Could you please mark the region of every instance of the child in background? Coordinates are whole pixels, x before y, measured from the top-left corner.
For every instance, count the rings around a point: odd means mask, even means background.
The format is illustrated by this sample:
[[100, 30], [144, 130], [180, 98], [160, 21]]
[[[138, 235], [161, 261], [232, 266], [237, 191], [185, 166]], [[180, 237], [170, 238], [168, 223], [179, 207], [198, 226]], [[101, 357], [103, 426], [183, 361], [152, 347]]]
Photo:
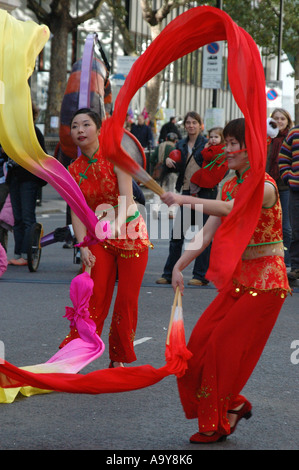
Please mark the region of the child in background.
[[209, 139], [205, 147], [202, 151], [203, 161], [201, 169], [194, 173], [191, 179], [190, 189], [191, 195], [196, 195], [201, 187], [206, 188], [213, 188], [223, 179], [228, 170], [224, 152], [224, 147], [223, 129], [220, 127], [215, 127], [209, 130]]

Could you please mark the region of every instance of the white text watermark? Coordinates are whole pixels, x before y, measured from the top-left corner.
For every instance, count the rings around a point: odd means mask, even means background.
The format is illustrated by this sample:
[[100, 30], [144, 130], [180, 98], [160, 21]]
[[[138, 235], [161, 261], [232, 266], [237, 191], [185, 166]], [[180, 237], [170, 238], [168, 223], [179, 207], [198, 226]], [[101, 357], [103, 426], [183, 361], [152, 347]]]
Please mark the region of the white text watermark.
[[[176, 206], [171, 206], [171, 210], [175, 212], [175, 217], [173, 223], [170, 223], [169, 216], [169, 207], [165, 204], [160, 204], [157, 212], [157, 204], [150, 204], [146, 207], [140, 204], [137, 205], [138, 211], [137, 213], [135, 204], [127, 208], [127, 214], [132, 214], [121, 227], [117, 226], [117, 232], [113, 231], [109, 238], [114, 239], [139, 239], [143, 239], [148, 237], [151, 241], [158, 240], [169, 240], [171, 237], [176, 240], [182, 240], [191, 241], [194, 237], [203, 228], [203, 205], [198, 203], [193, 211], [190, 205]], [[98, 238], [101, 239], [102, 229], [105, 222], [109, 222], [111, 227], [118, 224], [118, 210], [121, 206], [125, 207], [125, 197], [120, 197], [121, 203], [116, 207], [107, 204], [99, 205], [96, 210], [96, 214], [100, 219], [95, 231]], [[197, 235], [197, 248], [201, 248], [200, 241], [203, 236]], [[147, 231], [143, 230], [144, 226], [141, 222], [140, 217], [142, 217], [145, 223]]]
[[299, 340], [293, 340], [291, 344], [291, 349], [295, 349], [294, 350], [291, 355], [291, 363], [295, 365], [299, 364]]

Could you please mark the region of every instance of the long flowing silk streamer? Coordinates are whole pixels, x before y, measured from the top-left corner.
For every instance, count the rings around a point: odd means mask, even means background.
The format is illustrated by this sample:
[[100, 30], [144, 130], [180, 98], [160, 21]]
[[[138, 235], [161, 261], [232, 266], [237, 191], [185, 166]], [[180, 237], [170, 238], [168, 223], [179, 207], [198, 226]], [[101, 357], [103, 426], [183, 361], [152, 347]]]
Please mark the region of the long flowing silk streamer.
[[[101, 145], [106, 156], [121, 168], [136, 176], [141, 168], [121, 147], [124, 120], [130, 100], [139, 88], [168, 64], [173, 61], [212, 41], [227, 40], [228, 46], [228, 72], [231, 90], [246, 120], [246, 143], [251, 169], [251, 173], [241, 186], [233, 210], [217, 232], [213, 245], [208, 276], [219, 289], [224, 288], [238, 267], [239, 260], [256, 225], [262, 202], [266, 153], [266, 105], [264, 73], [257, 47], [252, 38], [242, 29], [235, 24], [229, 16], [220, 10], [212, 7], [196, 7], [181, 15], [170, 23], [133, 66], [117, 98], [113, 116], [104, 122], [101, 134]], [[166, 363], [164, 367], [156, 369], [149, 365], [135, 367], [99, 370], [88, 374], [35, 373], [17, 368], [5, 361], [0, 366], [0, 386], [4, 389], [27, 386], [35, 387], [39, 389], [76, 393], [88, 393], [92, 394], [120, 392], [133, 390], [154, 384], [171, 374], [182, 376], [185, 372], [190, 354], [185, 345], [182, 319], [175, 315], [172, 321], [170, 337], [165, 351]]]
[[142, 181], [147, 178], [145, 174], [121, 147], [124, 120], [130, 101], [139, 88], [170, 63], [200, 47], [214, 41], [227, 40], [228, 50], [228, 74], [230, 87], [236, 102], [245, 117], [246, 125], [246, 142], [251, 170], [251, 175], [241, 187], [233, 210], [219, 229], [213, 242], [210, 265], [207, 277], [220, 289], [225, 287], [238, 267], [241, 256], [255, 228], [261, 207], [263, 195], [263, 184], [266, 156], [266, 104], [264, 71], [256, 44], [249, 34], [235, 23], [225, 12], [213, 7], [200, 6], [189, 10], [170, 22], [133, 65], [116, 99], [113, 116], [104, 122], [100, 137], [104, 155], [116, 164]]
[[[157, 369], [149, 365], [125, 368], [107, 369], [99, 370], [85, 375], [81, 374], [76, 374], [74, 369], [67, 372], [60, 372], [58, 366], [63, 370], [65, 366], [63, 360], [65, 355], [67, 367], [71, 370], [69, 358], [73, 351], [64, 354], [65, 348], [78, 340], [71, 342], [61, 350], [62, 357], [54, 357], [51, 364], [46, 363], [39, 366], [19, 368], [5, 361], [0, 362], [0, 403], [11, 403], [19, 391], [26, 396], [52, 391], [74, 393], [98, 394], [123, 392], [143, 388], [153, 385], [169, 375], [180, 377], [184, 374], [187, 367], [187, 362], [191, 355], [186, 346], [182, 308], [178, 305], [172, 312], [170, 325], [165, 352], [166, 364], [162, 367]], [[85, 325], [85, 331], [87, 335], [86, 339], [90, 338], [89, 332]], [[99, 356], [102, 352], [101, 345], [99, 345]], [[80, 328], [80, 323], [76, 326]]]
[[48, 155], [41, 148], [36, 136], [32, 114], [32, 103], [28, 81], [33, 71], [37, 55], [43, 48], [49, 37], [49, 29], [45, 26], [40, 26], [30, 21], [23, 22], [15, 19], [4, 10], [0, 10], [0, 77], [1, 95], [4, 102], [0, 102], [0, 142], [6, 154], [27, 170], [51, 184], [69, 205], [84, 224], [91, 236], [95, 236], [95, 228], [98, 222], [95, 215], [88, 206], [80, 189], [66, 169], [55, 158]]
[[[66, 307], [66, 312], [65, 316], [78, 331], [80, 336], [69, 343], [55, 354], [45, 363], [25, 367], [20, 369], [23, 373], [25, 371], [37, 374], [52, 373], [59, 373], [76, 374], [91, 362], [100, 357], [106, 348], [101, 338], [96, 333], [96, 326], [94, 322], [90, 317], [89, 308], [89, 302], [93, 289], [94, 285], [93, 281], [88, 273], [84, 272], [73, 279], [70, 288], [70, 297], [74, 307]], [[13, 386], [8, 388], [0, 388], [0, 403], [12, 403], [19, 392], [26, 397], [36, 394], [47, 393], [49, 391], [35, 387], [31, 381], [28, 385]]]

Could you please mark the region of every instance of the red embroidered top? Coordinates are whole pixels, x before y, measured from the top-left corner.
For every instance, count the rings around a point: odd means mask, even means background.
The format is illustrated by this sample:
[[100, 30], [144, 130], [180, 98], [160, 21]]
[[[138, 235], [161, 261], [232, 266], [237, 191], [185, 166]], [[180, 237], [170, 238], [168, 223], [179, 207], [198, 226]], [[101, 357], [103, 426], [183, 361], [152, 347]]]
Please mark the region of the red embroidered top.
[[[234, 284], [240, 287], [251, 289], [251, 294], [256, 295], [256, 291], [264, 291], [275, 290], [280, 291], [283, 297], [285, 293], [290, 291], [283, 254], [282, 217], [282, 212], [279, 198], [278, 196], [276, 202], [272, 207], [266, 208], [263, 207], [255, 230], [247, 247], [243, 255], [241, 270], [234, 280]], [[236, 176], [226, 182], [223, 186], [221, 198], [227, 200], [235, 198], [241, 183], [248, 176], [248, 172], [240, 178]], [[275, 181], [266, 172], [264, 181], [273, 184], [277, 192]]]
[[[113, 164], [102, 156], [99, 148], [92, 158], [82, 155], [75, 160], [68, 168], [71, 175], [79, 185], [89, 207], [94, 211], [106, 211], [109, 219], [113, 215], [119, 204], [118, 198], [120, 195], [118, 185], [117, 177], [115, 173]], [[136, 256], [150, 245], [145, 222], [138, 210], [134, 216], [128, 218], [125, 227], [121, 227], [121, 237], [113, 239], [108, 239], [103, 242], [98, 241], [106, 248], [119, 252], [125, 257]]]
[[191, 182], [202, 188], [212, 188], [218, 184], [224, 177], [228, 169], [228, 167], [224, 152], [224, 143], [218, 145], [212, 146], [205, 148], [201, 151], [203, 158], [202, 168], [195, 172], [191, 178]]

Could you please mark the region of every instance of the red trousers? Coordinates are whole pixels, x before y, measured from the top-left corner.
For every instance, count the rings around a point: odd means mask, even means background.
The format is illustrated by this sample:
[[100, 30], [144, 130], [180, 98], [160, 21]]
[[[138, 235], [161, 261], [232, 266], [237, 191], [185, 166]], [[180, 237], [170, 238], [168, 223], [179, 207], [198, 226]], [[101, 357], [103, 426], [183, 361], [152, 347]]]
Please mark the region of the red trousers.
[[[91, 276], [94, 282], [94, 288], [89, 305], [90, 316], [96, 324], [97, 330], [97, 334], [101, 336], [104, 323], [109, 311], [114, 291], [116, 275], [118, 275], [117, 291], [113, 311], [111, 324], [109, 334], [109, 356], [112, 361], [116, 361], [130, 363], [136, 360], [133, 344], [137, 325], [138, 313], [138, 299], [141, 286], [148, 259], [148, 248], [140, 253], [138, 257], [134, 256], [126, 258], [118, 254], [105, 249], [100, 245], [93, 245], [89, 248], [96, 257], [96, 262], [91, 271]], [[61, 346], [78, 336], [75, 331], [71, 331], [70, 335], [65, 339]]]
[[280, 293], [266, 292], [253, 296], [247, 291], [242, 293], [234, 288], [231, 291], [220, 293], [200, 317], [192, 333], [187, 347], [193, 354], [188, 365], [188, 369], [183, 377], [177, 380], [181, 400], [187, 419], [198, 418], [199, 432], [206, 432], [217, 431], [228, 434], [231, 430], [227, 418], [227, 410], [235, 408], [245, 401], [244, 397], [239, 395], [250, 376], [261, 355], [284, 301]]

